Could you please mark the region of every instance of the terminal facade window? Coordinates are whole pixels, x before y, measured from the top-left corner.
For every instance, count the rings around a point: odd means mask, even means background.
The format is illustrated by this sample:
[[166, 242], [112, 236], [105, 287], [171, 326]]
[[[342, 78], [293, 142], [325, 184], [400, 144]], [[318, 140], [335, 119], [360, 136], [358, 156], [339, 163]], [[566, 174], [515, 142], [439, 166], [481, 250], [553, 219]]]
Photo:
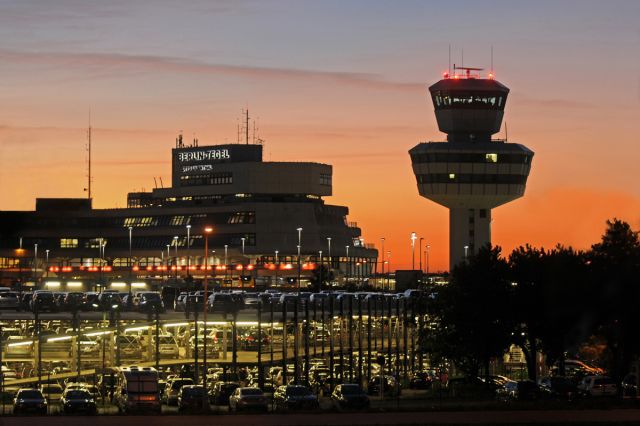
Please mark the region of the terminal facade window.
[[78, 246], [78, 239], [76, 238], [61, 238], [60, 241], [60, 248], [77, 248]]
[[320, 177], [319, 181], [320, 185], [331, 186], [332, 184], [332, 175], [327, 173], [320, 173]]
[[231, 172], [220, 172], [216, 173], [212, 173], [191, 175], [184, 175], [180, 176], [180, 186], [185, 186], [218, 185], [231, 184], [233, 183], [233, 177]]

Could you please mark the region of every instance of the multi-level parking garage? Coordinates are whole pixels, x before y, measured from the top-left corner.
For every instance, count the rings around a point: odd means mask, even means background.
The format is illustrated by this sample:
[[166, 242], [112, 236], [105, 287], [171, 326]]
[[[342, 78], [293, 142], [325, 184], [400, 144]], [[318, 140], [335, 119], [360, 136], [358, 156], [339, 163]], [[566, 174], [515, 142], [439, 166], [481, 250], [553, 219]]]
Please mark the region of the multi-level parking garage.
[[[40, 311], [37, 307], [19, 312], [2, 311], [1, 348], [5, 390], [48, 382], [81, 380], [100, 384], [100, 377], [117, 367], [126, 365], [151, 366], [166, 372], [189, 371], [196, 379], [203, 380], [206, 372], [218, 367], [228, 371], [253, 370], [254, 384], [263, 386], [271, 381], [280, 384], [295, 381], [334, 383], [351, 382], [367, 383], [370, 378], [382, 371], [397, 377], [406, 377], [424, 366], [417, 329], [424, 317], [420, 298], [415, 294], [353, 293], [235, 293], [232, 301], [209, 305], [206, 314], [202, 301], [202, 292], [183, 296], [183, 305], [175, 305], [179, 309], [152, 309], [141, 313], [138, 307], [119, 303], [87, 310], [66, 311], [63, 306], [56, 312]], [[322, 363], [321, 375], [312, 367]]]

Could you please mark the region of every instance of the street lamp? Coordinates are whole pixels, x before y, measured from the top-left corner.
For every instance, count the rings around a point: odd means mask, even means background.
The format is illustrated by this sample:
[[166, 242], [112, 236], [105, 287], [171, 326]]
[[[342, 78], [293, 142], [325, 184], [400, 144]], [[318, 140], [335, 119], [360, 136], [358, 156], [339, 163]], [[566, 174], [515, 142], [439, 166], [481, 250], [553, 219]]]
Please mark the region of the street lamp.
[[298, 241], [297, 250], [298, 254], [297, 259], [298, 266], [297, 285], [298, 295], [300, 291], [301, 269], [301, 235], [303, 228], [299, 226], [296, 230], [298, 231]]
[[468, 251], [469, 247], [470, 246], [466, 245], [464, 247], [464, 259], [466, 263], [468, 256]]
[[427, 277], [429, 274], [429, 257], [430, 245], [427, 245], [426, 248], [425, 252], [426, 262], [426, 271]]
[[345, 271], [346, 283], [344, 284], [348, 285], [350, 268], [349, 255], [349, 250], [350, 246], [348, 245], [345, 246], [346, 250], [346, 264]]
[[174, 236], [173, 238], [173, 242], [175, 247], [175, 285], [177, 285], [178, 279], [178, 236]]
[[[190, 232], [191, 226], [189, 223], [187, 226], [186, 224], [187, 234], [187, 277], [191, 276], [190, 275]], [[207, 228], [206, 229], [205, 227], [205, 233]], [[206, 251], [205, 254], [206, 256]]]
[[277, 250], [275, 250], [275, 285], [277, 288], [278, 282], [278, 272], [279, 266], [278, 255], [279, 251]]
[[412, 259], [412, 270], [415, 270], [415, 241], [417, 238], [416, 234], [417, 233], [413, 232], [411, 234], [411, 239]]
[[331, 249], [331, 237], [327, 237], [328, 249], [329, 266], [329, 270], [331, 270], [332, 266]]
[[381, 237], [381, 252], [382, 250], [381, 257], [381, 264], [382, 262], [381, 269], [382, 269], [381, 272], [383, 279], [383, 291], [384, 289], [384, 268], [385, 264], [384, 253], [385, 253], [384, 249], [385, 237]]
[[323, 265], [322, 250], [319, 250], [319, 263], [320, 261], [319, 270], [319, 282], [318, 291], [321, 291], [322, 289], [322, 269]]
[[424, 239], [425, 238], [421, 237], [419, 239], [419, 264], [420, 272], [422, 272], [423, 271], [422, 266], [422, 243]]
[[391, 265], [390, 261], [391, 255], [391, 251], [387, 251], [387, 286], [389, 291], [391, 290], [390, 287], [390, 275]]
[[[210, 225], [204, 228], [205, 238], [204, 263], [204, 287], [203, 308], [204, 326], [203, 327], [204, 339], [203, 372], [203, 387], [207, 390], [207, 346], [207, 318], [208, 280], [208, 247], [209, 235], [212, 233], [213, 229]], [[196, 376], [196, 383], [198, 379]]]
[[132, 255], [132, 231], [133, 227], [129, 225], [128, 229], [129, 241], [129, 291], [128, 302], [132, 301], [131, 300], [132, 294], [132, 272], [133, 268]]
[[225, 267], [227, 265], [228, 257], [228, 245], [225, 244], [224, 247], [225, 251], [224, 260]]
[[50, 250], [48, 249], [46, 249], [45, 252], [46, 256], [45, 271], [45, 278], [48, 278], [49, 259], [49, 254]]
[[37, 281], [37, 267], [38, 249], [38, 245], [36, 242], [34, 245], [34, 274], [33, 272], [34, 281]]

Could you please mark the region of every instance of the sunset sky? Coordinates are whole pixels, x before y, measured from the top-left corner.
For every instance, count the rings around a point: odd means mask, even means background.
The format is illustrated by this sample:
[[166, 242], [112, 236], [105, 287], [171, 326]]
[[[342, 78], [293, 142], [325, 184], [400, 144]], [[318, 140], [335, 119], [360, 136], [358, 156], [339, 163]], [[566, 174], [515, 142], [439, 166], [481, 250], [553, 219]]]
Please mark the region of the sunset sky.
[[188, 141], [196, 134], [202, 145], [235, 141], [240, 109], [247, 107], [258, 120], [267, 160], [327, 162], [334, 166], [334, 194], [327, 202], [350, 206], [349, 220], [359, 222], [366, 242], [378, 243], [385, 236], [393, 269], [411, 267], [410, 232], [415, 231], [431, 245], [431, 270], [448, 268], [448, 210], [419, 196], [407, 151], [420, 141], [441, 140], [426, 89], [447, 69], [449, 44], [452, 49], [452, 62], [460, 63], [462, 48], [466, 66], [489, 67], [492, 45], [496, 78], [512, 89], [505, 114], [510, 141], [524, 144], [536, 153], [525, 197], [493, 211], [493, 242], [508, 251], [521, 244], [549, 247], [561, 243], [585, 249], [602, 235], [607, 218], [619, 217], [640, 230], [640, 2], [636, 1], [284, 1], [148, 1], [112, 0], [0, 1], [0, 210], [29, 210], [35, 208], [35, 197], [83, 197], [86, 184], [86, 129], [91, 109], [94, 147], [94, 207], [125, 207], [127, 191], [153, 188], [154, 176], [170, 183], [170, 151], [180, 130]]

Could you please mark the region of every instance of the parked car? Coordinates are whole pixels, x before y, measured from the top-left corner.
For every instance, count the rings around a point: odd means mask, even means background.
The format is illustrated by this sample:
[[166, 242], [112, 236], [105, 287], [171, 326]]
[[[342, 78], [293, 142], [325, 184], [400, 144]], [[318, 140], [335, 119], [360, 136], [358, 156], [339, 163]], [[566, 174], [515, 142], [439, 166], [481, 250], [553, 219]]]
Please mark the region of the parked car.
[[138, 311], [148, 313], [155, 313], [156, 311], [159, 313], [165, 313], [165, 307], [160, 294], [157, 292], [145, 292], [139, 294], [139, 297], [137, 305]]
[[229, 411], [238, 411], [253, 410], [267, 412], [268, 410], [268, 402], [262, 390], [256, 387], [240, 387], [235, 389], [231, 396], [229, 398]]
[[600, 397], [613, 396], [617, 395], [617, 386], [615, 382], [611, 377], [596, 375], [594, 376], [588, 376], [584, 377], [578, 387], [579, 391], [583, 396], [592, 397]]
[[43, 290], [37, 290], [33, 292], [33, 296], [30, 302], [30, 310], [34, 312], [37, 310], [39, 312], [57, 312], [57, 307], [55, 302], [53, 293], [51, 291]]
[[319, 408], [319, 402], [315, 394], [308, 387], [297, 385], [288, 385], [286, 386], [280, 386], [273, 395], [274, 404], [276, 410], [311, 410]]
[[331, 395], [331, 399], [334, 405], [335, 405], [340, 409], [364, 409], [369, 407], [370, 403], [369, 398], [359, 384], [338, 384]]
[[205, 389], [202, 385], [185, 385], [180, 388], [177, 397], [178, 412], [195, 411], [207, 411], [209, 407], [209, 403], [207, 393]]
[[122, 307], [122, 301], [121, 297], [118, 292], [112, 291], [104, 291], [99, 294], [97, 299], [98, 305], [98, 310], [103, 311], [108, 311], [112, 309], [116, 309]]
[[397, 380], [392, 376], [387, 375], [383, 376], [378, 375], [371, 377], [367, 387], [369, 395], [379, 395], [380, 391], [381, 383], [382, 387], [384, 396], [397, 396], [401, 394], [400, 386]]
[[189, 293], [185, 292], [181, 292], [176, 298], [174, 301], [174, 305], [173, 307], [175, 312], [183, 312], [185, 311], [186, 303], [186, 299]]
[[540, 388], [544, 396], [548, 398], [565, 399], [569, 399], [578, 396], [578, 387], [576, 382], [570, 378], [558, 376], [548, 376], [540, 379], [539, 384], [540, 384]]
[[62, 395], [61, 404], [65, 414], [77, 413], [80, 412], [90, 414], [90, 415], [97, 414], [97, 407], [95, 399], [88, 390], [81, 388], [76, 389], [66, 389]]
[[120, 353], [120, 357], [123, 359], [136, 359], [142, 356], [142, 349], [141, 340], [139, 336], [135, 335], [119, 335], [116, 339], [116, 346]]
[[20, 307], [20, 303], [19, 294], [16, 292], [0, 292], [0, 309], [7, 309], [19, 311]]
[[211, 402], [215, 405], [228, 405], [230, 396], [241, 385], [237, 382], [227, 382], [219, 381], [215, 382], [212, 388], [209, 392]]
[[[158, 343], [158, 347], [160, 358], [166, 358], [179, 359], [179, 347], [177, 342], [175, 338], [170, 334], [159, 335]], [[156, 339], [155, 334], [152, 339], [152, 344], [155, 351]]]
[[63, 392], [63, 388], [59, 384], [55, 383], [53, 384], [44, 384], [40, 386], [40, 390], [47, 400], [50, 403], [55, 401], [56, 402], [60, 400], [62, 396]]
[[432, 386], [433, 376], [427, 371], [417, 371], [410, 377], [409, 386], [410, 389], [422, 389], [420, 390], [430, 389]]
[[539, 400], [542, 396], [542, 392], [539, 386], [535, 382], [527, 380], [521, 381], [509, 381], [495, 391], [498, 399], [504, 402], [515, 401], [513, 400], [524, 401]]
[[638, 396], [637, 378], [635, 374], [627, 374], [623, 379], [621, 384], [622, 390], [622, 397], [629, 397], [634, 398]]
[[47, 402], [41, 391], [39, 389], [31, 388], [21, 388], [16, 394], [13, 403], [13, 414], [19, 414], [30, 413], [43, 414], [47, 414]]
[[208, 309], [210, 312], [221, 313], [231, 313], [242, 309], [244, 305], [243, 295], [238, 293], [223, 293], [217, 292], [210, 295], [208, 299]]
[[162, 402], [168, 405], [176, 405], [178, 401], [178, 395], [180, 390], [183, 386], [187, 386], [194, 385], [193, 379], [189, 378], [175, 378], [169, 381], [168, 381], [161, 399], [161, 403]]

